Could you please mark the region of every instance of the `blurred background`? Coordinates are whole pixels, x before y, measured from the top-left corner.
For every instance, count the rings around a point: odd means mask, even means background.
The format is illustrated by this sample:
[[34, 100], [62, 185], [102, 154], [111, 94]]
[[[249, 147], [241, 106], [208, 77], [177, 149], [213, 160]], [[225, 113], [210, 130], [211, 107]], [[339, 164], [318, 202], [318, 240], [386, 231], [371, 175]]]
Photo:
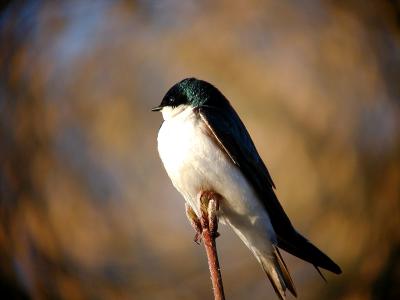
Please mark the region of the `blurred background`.
[[[142, 1], [1, 1], [0, 33], [0, 294], [7, 299], [212, 299], [212, 292], [204, 249], [193, 242], [194, 233], [185, 216], [183, 199], [173, 188], [158, 157], [156, 139], [162, 114], [150, 112], [150, 108], [158, 104], [169, 87], [185, 77], [194, 76], [212, 82], [227, 96], [245, 123], [273, 177], [281, 203], [297, 228], [334, 259], [344, 269], [341, 277], [325, 273], [328, 283], [323, 282], [312, 266], [284, 253], [301, 299], [400, 299], [400, 3], [395, 0], [369, 1], [243, 1]], [[238, 238], [228, 228], [220, 227], [221, 236], [217, 241], [227, 299], [277, 299], [263, 271]]]

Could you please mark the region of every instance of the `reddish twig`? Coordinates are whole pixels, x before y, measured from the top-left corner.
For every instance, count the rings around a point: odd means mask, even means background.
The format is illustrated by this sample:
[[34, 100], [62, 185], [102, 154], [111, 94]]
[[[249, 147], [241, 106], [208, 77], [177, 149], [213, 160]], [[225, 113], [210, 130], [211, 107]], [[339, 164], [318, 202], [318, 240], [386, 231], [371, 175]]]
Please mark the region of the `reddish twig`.
[[215, 240], [219, 235], [217, 231], [218, 229], [218, 218], [217, 214], [219, 206], [219, 195], [212, 192], [204, 192], [199, 195], [200, 209], [201, 216], [200, 217], [200, 221], [192, 208], [188, 205], [186, 205], [186, 212], [189, 220], [196, 232], [195, 241], [197, 244], [201, 236], [203, 240], [207, 256], [215, 300], [223, 300], [225, 299], [221, 274], [217, 252], [216, 244]]

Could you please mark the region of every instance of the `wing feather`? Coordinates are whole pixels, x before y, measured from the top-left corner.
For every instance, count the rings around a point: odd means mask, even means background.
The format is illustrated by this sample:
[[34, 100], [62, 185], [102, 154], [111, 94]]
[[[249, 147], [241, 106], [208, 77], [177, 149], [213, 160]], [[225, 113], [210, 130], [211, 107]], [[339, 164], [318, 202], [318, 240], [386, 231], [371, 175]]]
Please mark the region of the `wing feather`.
[[212, 136], [221, 149], [227, 154], [234, 164], [238, 167], [255, 190], [260, 200], [267, 211], [277, 237], [278, 248], [279, 247], [298, 257], [307, 261], [317, 267], [321, 267], [338, 274], [341, 273], [340, 267], [335, 264], [331, 259], [296, 231], [282, 207], [274, 192], [275, 185], [264, 163], [259, 155], [253, 142], [246, 128], [231, 105], [227, 102], [223, 109], [211, 106], [202, 106], [198, 108], [197, 112]]
[[250, 136], [239, 117], [230, 105], [230, 113], [223, 113], [220, 109], [212, 107], [199, 107], [199, 114], [201, 118], [207, 126], [209, 130], [213, 134], [215, 139], [222, 150], [230, 157], [232, 161], [242, 172], [253, 187], [267, 210], [276, 233], [285, 232], [293, 232], [294, 228], [275, 195], [273, 189], [275, 186], [271, 177], [264, 163], [260, 157]]

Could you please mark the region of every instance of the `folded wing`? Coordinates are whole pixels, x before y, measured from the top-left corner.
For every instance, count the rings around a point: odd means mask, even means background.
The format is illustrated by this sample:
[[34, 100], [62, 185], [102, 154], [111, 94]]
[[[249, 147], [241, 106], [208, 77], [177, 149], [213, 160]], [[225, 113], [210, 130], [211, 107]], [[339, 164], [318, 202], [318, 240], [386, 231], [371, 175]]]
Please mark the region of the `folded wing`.
[[[341, 273], [340, 267], [321, 251], [295, 230], [288, 217], [279, 202], [275, 194], [273, 181], [264, 163], [260, 157], [250, 136], [238, 115], [227, 101], [224, 110], [211, 106], [202, 106], [198, 108], [198, 113], [216, 142], [230, 158], [235, 165], [239, 168], [253, 187], [267, 211], [277, 237], [277, 246], [282, 249], [312, 264], [316, 267], [320, 267], [337, 274]], [[230, 113], [225, 113], [227, 108]]]

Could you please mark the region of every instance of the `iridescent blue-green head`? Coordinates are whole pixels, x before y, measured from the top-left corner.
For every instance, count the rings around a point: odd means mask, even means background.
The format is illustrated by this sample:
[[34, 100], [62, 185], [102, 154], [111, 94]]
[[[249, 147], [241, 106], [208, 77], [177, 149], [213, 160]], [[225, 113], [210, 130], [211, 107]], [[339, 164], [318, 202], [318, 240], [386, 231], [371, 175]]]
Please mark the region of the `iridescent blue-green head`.
[[171, 87], [162, 100], [161, 104], [153, 108], [152, 111], [159, 111], [164, 109], [162, 108], [170, 108], [174, 109], [183, 106], [190, 106], [194, 108], [203, 106], [222, 107], [230, 104], [228, 101], [219, 90], [209, 83], [205, 81], [194, 78], [187, 78], [177, 83], [172, 87]]

